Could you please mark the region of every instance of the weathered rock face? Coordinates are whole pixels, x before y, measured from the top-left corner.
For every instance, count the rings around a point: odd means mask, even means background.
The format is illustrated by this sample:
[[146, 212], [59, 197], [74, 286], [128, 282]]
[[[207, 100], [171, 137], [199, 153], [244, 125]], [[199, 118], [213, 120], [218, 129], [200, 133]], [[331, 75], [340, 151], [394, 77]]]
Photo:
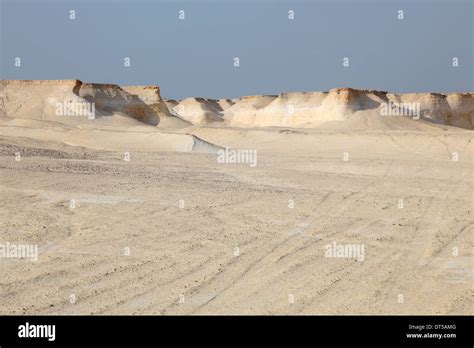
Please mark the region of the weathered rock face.
[[7, 117], [48, 119], [60, 116], [60, 105], [65, 105], [87, 103], [85, 99], [80, 97], [78, 93], [83, 82], [76, 80], [64, 80], [58, 81], [50, 80], [38, 81], [16, 80], [4, 80], [0, 82], [0, 114]]
[[430, 93], [410, 93], [408, 94], [388, 94], [389, 100], [397, 103], [406, 104], [412, 104], [419, 105], [422, 119], [436, 123], [464, 128], [470, 129], [474, 129], [474, 93], [450, 93], [446, 94]]
[[137, 96], [139, 100], [149, 107], [152, 111], [152, 114], [156, 114], [162, 117], [170, 117], [171, 114], [167, 105], [161, 97], [160, 90], [158, 86], [124, 86], [121, 88], [133, 96]]
[[343, 89], [334, 89], [328, 92], [313, 92], [283, 93], [277, 96], [272, 97], [264, 96], [260, 97], [256, 96], [251, 98], [246, 97], [225, 112], [225, 120], [231, 125], [248, 127], [263, 126], [306, 127], [312, 127], [328, 121], [343, 121], [349, 119], [357, 111], [376, 107], [376, 103], [374, 102], [361, 91], [353, 89], [345, 88]]
[[177, 116], [184, 120], [196, 125], [204, 125], [209, 124], [215, 122], [219, 122], [223, 121], [222, 114], [222, 109], [216, 100], [201, 98], [188, 98], [181, 101], [175, 105], [172, 109], [173, 113]]
[[56, 120], [64, 116], [87, 116], [87, 111], [94, 111], [94, 117], [118, 115], [127, 116], [148, 124], [157, 125], [161, 118], [171, 116], [167, 107], [160, 97], [158, 87], [131, 87], [124, 89], [119, 86], [111, 84], [83, 83], [79, 80], [39, 81], [0, 81], [0, 115], [10, 117], [52, 120]]
[[233, 100], [234, 104], [232, 106], [225, 110], [224, 117], [226, 123], [232, 126], [245, 127], [255, 125], [257, 125], [256, 122], [257, 113], [275, 100], [278, 96], [245, 96], [237, 100]]
[[353, 126], [356, 122], [381, 127], [385, 124], [394, 125], [394, 121], [398, 118], [405, 126], [407, 120], [419, 120], [469, 129], [474, 129], [474, 93], [453, 93], [445, 94], [425, 93], [393, 94], [381, 91], [367, 90], [358, 90], [350, 88], [339, 88], [324, 92], [317, 92], [285, 93], [273, 98], [266, 96], [244, 97], [223, 113], [226, 124], [242, 127], [261, 127], [265, 126], [286, 127], [317, 127], [328, 122], [344, 122], [349, 126]]
[[231, 99], [220, 99], [216, 101], [218, 102], [217, 103], [222, 110], [223, 111], [227, 110], [229, 108], [233, 105], [234, 105], [234, 101]]
[[474, 93], [450, 93], [446, 95], [447, 101], [451, 109], [450, 113], [445, 116], [449, 119], [445, 120], [446, 124], [450, 124], [454, 126], [473, 129], [474, 127]]
[[[328, 92], [311, 92], [283, 93], [277, 96], [246, 96], [239, 99], [218, 99], [192, 98], [164, 101], [157, 86], [120, 86], [109, 84], [83, 83], [77, 80], [43, 81], [20, 81], [0, 81], [0, 117], [10, 117], [54, 120], [58, 120], [65, 111], [79, 112], [73, 105], [94, 105], [96, 117], [119, 115], [132, 118], [147, 124], [173, 128], [187, 127], [192, 124], [197, 125], [219, 124], [241, 127], [319, 127], [327, 123], [345, 124], [348, 128], [355, 127], [362, 128], [366, 125], [374, 127], [395, 126], [395, 122], [402, 122], [403, 127], [410, 124], [414, 119], [469, 129], [474, 129], [474, 93], [418, 93], [396, 94], [379, 91], [344, 88], [333, 89]], [[416, 112], [417, 118], [411, 112]]]

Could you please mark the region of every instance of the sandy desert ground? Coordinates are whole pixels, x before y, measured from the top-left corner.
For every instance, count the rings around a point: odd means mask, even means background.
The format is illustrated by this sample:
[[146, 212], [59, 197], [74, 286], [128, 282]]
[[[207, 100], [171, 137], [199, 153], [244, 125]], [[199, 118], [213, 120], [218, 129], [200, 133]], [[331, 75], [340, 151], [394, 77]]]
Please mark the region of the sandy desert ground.
[[[163, 101], [157, 88], [78, 86], [76, 82], [9, 82], [0, 83], [0, 243], [38, 244], [39, 260], [0, 258], [0, 314], [473, 314], [473, 237], [474, 233], [472, 95], [429, 95], [403, 97], [431, 107], [430, 120], [378, 115], [375, 103], [388, 97], [380, 92], [331, 91], [328, 95], [289, 95], [220, 100], [195, 99], [184, 101]], [[97, 119], [53, 115], [50, 104], [64, 98], [93, 100], [97, 107]], [[224, 148], [257, 150], [257, 165], [246, 163], [218, 163], [217, 153]], [[363, 245], [363, 260], [352, 257], [327, 257], [327, 245]], [[294, 106], [298, 117], [284, 115], [281, 104]], [[326, 99], [342, 97], [342, 103]]]

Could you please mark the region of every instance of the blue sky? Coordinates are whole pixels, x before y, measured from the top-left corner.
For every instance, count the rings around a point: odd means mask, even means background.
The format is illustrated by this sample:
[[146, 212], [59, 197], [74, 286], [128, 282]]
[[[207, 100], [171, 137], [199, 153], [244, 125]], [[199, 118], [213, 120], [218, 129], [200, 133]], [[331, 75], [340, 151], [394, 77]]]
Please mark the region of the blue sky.
[[[212, 1], [76, 0], [1, 0], [1, 79], [79, 79], [90, 82], [105, 82], [121, 84], [151, 84], [160, 86], [163, 96], [171, 99], [192, 96], [215, 97], [233, 97], [256, 94], [275, 94], [292, 91], [319, 91], [337, 87], [367, 88], [400, 92], [474, 91], [473, 58], [473, 0], [412, 0], [408, 1], [374, 0], [285, 0], [218, 0]], [[452, 57], [458, 57], [459, 67], [452, 67]], [[179, 10], [185, 10], [185, 20], [179, 20]], [[398, 10], [404, 10], [404, 20], [398, 20]], [[15, 57], [21, 57], [21, 67], [15, 67]], [[130, 57], [130, 67], [124, 67], [124, 57]], [[349, 57], [349, 67], [343, 67], [343, 57]], [[296, 12], [293, 21], [288, 18], [288, 10]], [[240, 67], [234, 67], [234, 57], [240, 58]], [[75, 21], [69, 18], [71, 8], [76, 14]]]

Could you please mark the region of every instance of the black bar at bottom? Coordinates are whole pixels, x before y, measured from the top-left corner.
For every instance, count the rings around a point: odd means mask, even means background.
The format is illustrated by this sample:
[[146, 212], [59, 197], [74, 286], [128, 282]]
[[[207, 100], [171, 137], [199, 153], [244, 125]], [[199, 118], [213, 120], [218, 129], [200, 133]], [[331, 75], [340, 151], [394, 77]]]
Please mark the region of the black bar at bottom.
[[[179, 344], [216, 344], [220, 345], [235, 344], [283, 344], [291, 346], [306, 344], [343, 345], [373, 344], [430, 346], [439, 345], [472, 347], [473, 339], [473, 323], [472, 316], [2, 316], [0, 320], [0, 348], [33, 345], [31, 346], [82, 344], [112, 345]], [[53, 341], [52, 328], [43, 325], [55, 325]]]

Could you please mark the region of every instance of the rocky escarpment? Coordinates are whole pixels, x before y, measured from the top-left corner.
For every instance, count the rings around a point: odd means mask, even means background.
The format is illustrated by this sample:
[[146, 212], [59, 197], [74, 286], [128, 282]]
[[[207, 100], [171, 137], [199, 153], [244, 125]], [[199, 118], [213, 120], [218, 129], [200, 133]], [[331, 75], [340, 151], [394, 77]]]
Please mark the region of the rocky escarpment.
[[[122, 116], [148, 124], [172, 128], [181, 128], [193, 125], [213, 125], [243, 127], [284, 127], [307, 128], [323, 127], [328, 124], [360, 129], [364, 128], [409, 127], [416, 121], [473, 129], [474, 125], [474, 93], [415, 93], [399, 94], [373, 90], [361, 90], [350, 88], [338, 88], [325, 92], [308, 92], [282, 93], [278, 95], [248, 96], [237, 99], [188, 98], [183, 100], [162, 100], [158, 86], [119, 86], [111, 84], [84, 83], [78, 80], [42, 81], [20, 81], [0, 81], [0, 117], [29, 118], [47, 120], [57, 120], [74, 105], [93, 105], [95, 117]], [[73, 114], [78, 110], [72, 108]]]
[[40, 81], [18, 80], [0, 81], [0, 115], [6, 117], [48, 120], [64, 120], [64, 116], [87, 116], [91, 118], [119, 115], [132, 118], [150, 125], [158, 125], [161, 119], [172, 116], [160, 96], [158, 87], [151, 86], [141, 87], [122, 87], [112, 84], [87, 83], [77, 80], [48, 80]]
[[325, 92], [312, 92], [282, 93], [276, 97], [266, 96], [245, 97], [238, 101], [224, 112], [225, 123], [232, 126], [247, 127], [297, 127], [308, 128], [317, 127], [330, 123], [344, 124], [348, 127], [370, 125], [377, 127], [382, 127], [389, 124], [393, 126], [397, 121], [406, 126], [410, 122], [421, 121], [470, 129], [474, 129], [474, 93], [450, 93], [446, 94], [424, 93], [395, 94], [382, 91], [368, 90], [360, 90], [349, 88], [338, 88]]
[[173, 114], [182, 119], [192, 124], [201, 125], [209, 124], [215, 122], [219, 122], [223, 121], [222, 114], [223, 110], [216, 100], [201, 98], [189, 98], [182, 100], [174, 106], [171, 110]]

